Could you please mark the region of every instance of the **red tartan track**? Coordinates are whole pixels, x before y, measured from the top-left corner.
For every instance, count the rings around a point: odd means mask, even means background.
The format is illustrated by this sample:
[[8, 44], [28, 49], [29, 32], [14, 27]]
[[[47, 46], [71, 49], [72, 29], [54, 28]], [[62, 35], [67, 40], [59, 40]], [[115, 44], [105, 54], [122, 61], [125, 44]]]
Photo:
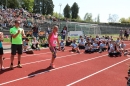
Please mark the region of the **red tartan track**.
[[[64, 52], [59, 51], [57, 54], [58, 56], [55, 62], [56, 68], [51, 70], [50, 71], [47, 67], [49, 66], [51, 58], [51, 54], [48, 48], [40, 51], [33, 51], [36, 53], [31, 55], [25, 54], [23, 54], [21, 64], [22, 62], [23, 68], [14, 68], [14, 70], [11, 70], [8, 68], [10, 64], [10, 53], [7, 53], [3, 56], [7, 59], [4, 60], [4, 66], [6, 67], [5, 71], [1, 72], [0, 73], [0, 86], [126, 86], [126, 81], [128, 66], [127, 64], [129, 63], [130, 65], [130, 59], [127, 55], [127, 57], [121, 56], [123, 57], [116, 57], [111, 58], [107, 56], [107, 52], [90, 54], [84, 54], [82, 50], [81, 53], [82, 54], [70, 53], [69, 50], [71, 48], [66, 48], [66, 51]], [[14, 65], [18, 64], [17, 63], [17, 55], [14, 61]], [[127, 46], [127, 48], [130, 48], [129, 42], [126, 42]]]

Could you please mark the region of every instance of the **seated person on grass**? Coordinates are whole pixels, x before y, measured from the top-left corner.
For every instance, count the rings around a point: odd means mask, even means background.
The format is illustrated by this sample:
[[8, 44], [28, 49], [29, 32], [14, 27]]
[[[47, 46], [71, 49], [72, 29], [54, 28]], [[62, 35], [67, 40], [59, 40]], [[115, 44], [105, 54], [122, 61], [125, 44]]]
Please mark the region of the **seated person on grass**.
[[95, 51], [92, 50], [92, 46], [90, 42], [89, 42], [85, 44], [85, 52], [83, 53], [93, 53]]
[[39, 42], [35, 39], [37, 38], [35, 36], [32, 41], [32, 45], [31, 48], [33, 49], [40, 50], [39, 46]]
[[80, 50], [81, 49], [85, 49], [85, 44], [84, 39], [80, 39], [82, 40], [80, 41], [78, 46]]
[[49, 47], [49, 45], [47, 41], [48, 40], [43, 40], [42, 44], [41, 42], [41, 47], [46, 47], [44, 48]]
[[29, 48], [29, 39], [27, 38], [23, 40], [23, 52], [26, 52]]
[[72, 50], [69, 51], [72, 52], [80, 53], [78, 46], [76, 43], [76, 39], [75, 41], [74, 39], [71, 45], [72, 46]]

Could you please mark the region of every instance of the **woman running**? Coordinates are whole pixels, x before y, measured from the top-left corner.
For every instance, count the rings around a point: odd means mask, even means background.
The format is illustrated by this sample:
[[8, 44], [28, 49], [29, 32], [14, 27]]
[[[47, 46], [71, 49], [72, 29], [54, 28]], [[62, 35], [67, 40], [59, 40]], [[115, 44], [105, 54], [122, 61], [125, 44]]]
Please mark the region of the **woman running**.
[[3, 48], [2, 43], [4, 36], [3, 38], [3, 34], [4, 33], [0, 32], [0, 66], [1, 70], [4, 70], [3, 63], [3, 59], [5, 58], [2, 58], [3, 54]]
[[52, 59], [50, 65], [51, 68], [55, 68], [55, 65], [53, 64], [56, 57], [56, 52], [57, 48], [56, 50], [57, 43], [60, 51], [60, 45], [58, 37], [58, 32], [57, 34], [58, 30], [58, 26], [54, 26], [53, 30], [51, 34], [49, 34], [48, 41], [50, 50], [52, 53]]

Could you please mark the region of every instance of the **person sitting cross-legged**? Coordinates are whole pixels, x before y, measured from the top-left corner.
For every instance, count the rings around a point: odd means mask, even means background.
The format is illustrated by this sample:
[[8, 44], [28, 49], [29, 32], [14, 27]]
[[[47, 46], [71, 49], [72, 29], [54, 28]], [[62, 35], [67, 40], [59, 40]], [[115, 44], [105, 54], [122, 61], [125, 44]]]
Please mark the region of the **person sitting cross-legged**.
[[99, 46], [99, 53], [103, 52], [103, 51], [107, 50], [105, 41], [101, 41], [100, 45]]
[[93, 45], [92, 43], [92, 49], [94, 52], [98, 52], [99, 51], [99, 47], [97, 41], [94, 41]]
[[75, 41], [74, 39], [71, 45], [72, 46], [72, 50], [69, 51], [72, 52], [80, 53], [78, 46], [76, 43], [76, 39]]
[[71, 46], [72, 41], [69, 36], [68, 39], [66, 41], [66, 46]]
[[85, 49], [85, 43], [84, 39], [80, 39], [82, 40], [80, 41], [78, 46], [80, 50], [81, 49]]
[[90, 54], [94, 52], [92, 49], [92, 46], [90, 42], [88, 42], [87, 44], [86, 42], [85, 48], [85, 52], [83, 53], [89, 53]]
[[123, 40], [119, 46], [119, 49], [121, 53], [124, 53], [125, 51], [126, 44], [124, 44]]
[[109, 53], [110, 58], [111, 57], [116, 56], [116, 57], [121, 56], [121, 54], [116, 44], [117, 43], [113, 43], [113, 46], [110, 46]]
[[39, 46], [39, 42], [35, 39], [37, 38], [35, 36], [32, 41], [32, 45], [31, 48], [35, 50], [40, 50]]
[[29, 39], [27, 37], [24, 41], [23, 39], [23, 52], [26, 52], [29, 48]]

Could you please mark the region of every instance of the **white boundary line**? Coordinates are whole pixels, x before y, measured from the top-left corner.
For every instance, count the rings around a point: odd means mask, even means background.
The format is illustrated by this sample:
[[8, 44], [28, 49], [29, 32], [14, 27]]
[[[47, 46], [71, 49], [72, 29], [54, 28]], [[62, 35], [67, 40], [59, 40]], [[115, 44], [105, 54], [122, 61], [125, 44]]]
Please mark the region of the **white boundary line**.
[[[2, 83], [0, 83], [0, 85], [3, 85], [11, 83], [25, 79], [30, 78], [28, 77], [32, 77], [38, 75], [43, 74], [47, 72], [61, 69], [71, 66], [75, 65], [89, 61], [103, 57], [109, 55], [107, 54], [100, 56], [89, 59], [78, 62], [67, 65], [59, 67], [58, 68], [47, 71], [42, 72], [31, 75], [20, 78], [9, 81]], [[114, 65], [115, 66], [130, 59], [129, 57], [128, 59], [126, 59], [122, 61], [115, 64]], [[99, 71], [99, 74], [101, 72], [110, 68], [114, 66], [112, 65], [112, 66], [108, 68], [107, 66], [107, 69], [106, 68], [102, 70]], [[23, 65], [32, 64], [30, 63], [24, 63], [26, 64], [21, 64]], [[35, 61], [37, 62], [32, 62], [34, 63], [41, 62], [43, 61]], [[78, 55], [79, 54], [75, 54], [74, 55]], [[73, 54], [72, 53], [71, 57], [73, 55]], [[71, 85], [66, 85], [69, 86]], [[61, 58], [60, 56], [59, 58]], [[48, 60], [50, 60], [49, 58]], [[64, 55], [64, 57], [65, 57], [65, 56]], [[92, 74], [91, 75], [92, 77]], [[93, 73], [93, 75], [94, 75], [94, 74]]]
[[[27, 55], [21, 57], [21, 58], [26, 57], [34, 56], [47, 54], [50, 53], [51, 53], [51, 51], [49, 52], [41, 53], [37, 54]], [[5, 60], [7, 60], [11, 58], [6, 58], [5, 56]], [[71, 49], [66, 49], [68, 50], [64, 50], [67, 51]], [[63, 51], [59, 51], [57, 52], [61, 52]], [[14, 57], [17, 58], [17, 56]], [[3, 56], [4, 58], [4, 55]]]
[[73, 82], [65, 86], [71, 86], [86, 79], [91, 77], [104, 71], [109, 69], [122, 63], [128, 60], [130, 60], [130, 58], [126, 59], [114, 64], [103, 69], [96, 72], [85, 77]]
[[[21, 64], [21, 65], [25, 66], [26, 65], [38, 63], [48, 61], [52, 59], [46, 59], [44, 60], [40, 60], [32, 62]], [[58, 59], [63, 58], [71, 56], [80, 55], [78, 54], [72, 54], [68, 55], [62, 56], [55, 58]], [[10, 67], [5, 67], [5, 69], [9, 68]], [[16, 67], [17, 67], [17, 65], [13, 66]], [[82, 53], [81, 52], [81, 54], [82, 54]]]
[[[5, 52], [7, 51], [5, 49], [4, 52], [5, 50], [4, 54], [11, 53], [11, 48], [10, 51]], [[50, 48], [41, 48], [41, 50], [45, 50]]]
[[[75, 65], [89, 61], [97, 59], [108, 55], [109, 54], [105, 54], [105, 55], [100, 56], [89, 59], [77, 62], [67, 65], [56, 68], [51, 70], [38, 73], [27, 76], [16, 79], [2, 83], [1, 82], [0, 86], [3, 85], [5, 85], [11, 83], [25, 79], [30, 78], [28, 77], [32, 77], [38, 75], [43, 74], [50, 71], [53, 71], [65, 68], [71, 66]], [[77, 55], [77, 54], [76, 53], [76, 55]]]
[[[42, 53], [29, 55], [21, 56], [24, 57], [25, 57], [37, 55], [41, 55], [50, 53], [52, 52], [45, 52], [47, 53]], [[11, 58], [9, 58], [4, 59], [7, 60]], [[70, 50], [71, 49], [68, 49], [64, 51]], [[127, 43], [126, 45], [128, 45]], [[128, 49], [130, 49], [129, 47]], [[17, 58], [16, 56], [15, 58]], [[48, 49], [49, 49], [49, 48], [48, 47]], [[59, 52], [60, 52], [60, 51], [59, 50]], [[4, 55], [3, 56], [4, 58]]]

